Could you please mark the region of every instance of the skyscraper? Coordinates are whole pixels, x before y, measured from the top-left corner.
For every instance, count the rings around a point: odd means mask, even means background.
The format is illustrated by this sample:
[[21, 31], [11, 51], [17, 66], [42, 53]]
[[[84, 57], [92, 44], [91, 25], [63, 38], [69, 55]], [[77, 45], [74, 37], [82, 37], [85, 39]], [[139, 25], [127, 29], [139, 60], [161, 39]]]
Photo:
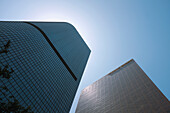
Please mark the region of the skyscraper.
[[[1, 105], [5, 102], [10, 101], [8, 97], [13, 97], [23, 107], [31, 107], [31, 111], [38, 112], [55, 112], [68, 113], [70, 109], [75, 95], [90, 53], [90, 50], [77, 31], [71, 24], [63, 22], [0, 22], [0, 78], [0, 86], [3, 86], [3, 89], [7, 89], [9, 91], [7, 92], [0, 91]], [[3, 78], [6, 77], [7, 79]]]
[[137, 64], [134, 60], [131, 60], [126, 63], [113, 71], [102, 78], [98, 80], [84, 89], [81, 94], [80, 97], [76, 111], [76, 113], [165, 113], [170, 112], [170, 105], [169, 101], [154, 84]]

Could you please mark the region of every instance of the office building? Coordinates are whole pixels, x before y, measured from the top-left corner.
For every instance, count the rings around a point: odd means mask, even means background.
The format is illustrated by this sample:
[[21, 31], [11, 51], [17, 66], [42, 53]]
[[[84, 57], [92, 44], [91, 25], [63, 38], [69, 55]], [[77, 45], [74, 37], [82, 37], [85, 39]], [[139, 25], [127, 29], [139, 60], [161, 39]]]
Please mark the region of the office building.
[[[80, 35], [77, 31], [71, 24], [63, 22], [0, 22], [0, 62], [1, 72], [0, 85], [4, 87], [5, 86], [9, 91], [5, 93], [1, 91], [0, 93], [1, 103], [10, 100], [6, 97], [13, 96], [19, 103], [19, 104], [26, 108], [30, 106], [32, 112], [48, 113], [46, 112], [68, 113], [70, 109], [80, 81], [87, 62], [88, 58], [90, 54], [90, 50]], [[3, 78], [2, 76], [7, 77]], [[6, 72], [4, 71], [6, 68]]]
[[76, 113], [166, 113], [170, 112], [170, 105], [169, 101], [154, 84], [144, 72], [133, 59], [126, 63], [110, 73], [95, 82], [84, 89], [81, 94], [80, 97], [76, 111]]

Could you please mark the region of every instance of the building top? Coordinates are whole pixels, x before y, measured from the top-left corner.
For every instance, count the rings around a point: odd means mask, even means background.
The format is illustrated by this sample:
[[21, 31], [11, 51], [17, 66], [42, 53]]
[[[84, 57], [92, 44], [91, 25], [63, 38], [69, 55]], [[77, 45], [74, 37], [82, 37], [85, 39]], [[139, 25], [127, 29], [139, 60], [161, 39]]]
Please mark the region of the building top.
[[136, 62], [134, 61], [136, 60], [132, 59], [128, 61], [114, 70], [111, 72], [107, 74], [98, 80], [86, 87], [82, 90], [82, 91], [89, 87], [90, 86], [94, 84], [100, 80], [107, 76], [109, 76], [117, 72], [122, 69], [122, 68], [126, 66], [132, 62]]
[[136, 62], [132, 59], [130, 60], [117, 68], [111, 72], [106, 75], [110, 75], [119, 70], [131, 62]]
[[70, 24], [65, 22], [29, 22], [32, 24], [37, 27], [41, 29], [48, 38], [50, 43], [54, 46], [65, 62], [66, 64], [74, 74], [76, 79], [80, 79], [82, 74], [85, 67], [84, 63], [85, 65], [86, 63], [90, 53], [91, 52], [89, 48], [82, 38], [73, 25]]

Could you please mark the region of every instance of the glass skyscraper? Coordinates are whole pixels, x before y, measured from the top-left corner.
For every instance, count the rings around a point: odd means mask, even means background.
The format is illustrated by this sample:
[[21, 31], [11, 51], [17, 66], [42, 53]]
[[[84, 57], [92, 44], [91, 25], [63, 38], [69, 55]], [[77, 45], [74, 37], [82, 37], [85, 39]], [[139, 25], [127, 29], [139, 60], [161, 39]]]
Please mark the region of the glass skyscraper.
[[[1, 73], [0, 82], [0, 86], [6, 87], [8, 89], [7, 93], [1, 90], [0, 93], [1, 105], [5, 102], [9, 101], [9, 96], [14, 98], [24, 107], [30, 106], [32, 112], [45, 112], [43, 113], [51, 112], [64, 113], [68, 113], [70, 109], [75, 95], [90, 53], [90, 50], [77, 31], [71, 24], [63, 22], [0, 22], [0, 75]], [[10, 77], [2, 78], [6, 76], [10, 73]], [[3, 71], [6, 69], [8, 71]]]
[[76, 113], [170, 113], [170, 103], [169, 101], [154, 84], [144, 72], [133, 59], [132, 59], [112, 72], [103, 77], [87, 87], [83, 90], [80, 96], [80, 97], [76, 111]]

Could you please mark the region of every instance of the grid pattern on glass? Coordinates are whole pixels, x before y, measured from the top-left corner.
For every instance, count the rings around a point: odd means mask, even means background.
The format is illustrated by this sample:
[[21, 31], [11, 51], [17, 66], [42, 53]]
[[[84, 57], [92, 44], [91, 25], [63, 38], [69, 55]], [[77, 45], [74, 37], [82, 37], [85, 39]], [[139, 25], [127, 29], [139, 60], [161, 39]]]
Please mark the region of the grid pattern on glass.
[[37, 26], [44, 31], [44, 32], [48, 37], [54, 46], [58, 51], [64, 60], [65, 62], [66, 60], [67, 64], [69, 67], [73, 72], [78, 79], [82, 78], [81, 77], [80, 75], [82, 75], [90, 53], [90, 50], [77, 31], [71, 24], [62, 22], [57, 23], [53, 22], [47, 24], [46, 22], [33, 22], [31, 23]]
[[[0, 46], [3, 46], [9, 39], [11, 42], [9, 49], [9, 52], [6, 54], [0, 54], [0, 66], [3, 67], [7, 65], [15, 71], [12, 73], [12, 77], [8, 80], [1, 78], [0, 83], [6, 86], [9, 90], [9, 95], [13, 95], [24, 107], [31, 106], [32, 111], [37, 112], [60, 112], [65, 113], [69, 112], [70, 108], [76, 92], [79, 82], [74, 80], [66, 68], [54, 52], [41, 33], [36, 29], [30, 25], [25, 23], [19, 22], [0, 22]], [[3, 93], [0, 93], [0, 97], [5, 98]]]
[[137, 64], [132, 60], [132, 61], [115, 71], [105, 76], [83, 90], [80, 97], [76, 111], [76, 113], [87, 113], [85, 112], [91, 113], [95, 112], [96, 113], [149, 113], [167, 113], [170, 109], [170, 104], [168, 100], [167, 99], [152, 82]]

